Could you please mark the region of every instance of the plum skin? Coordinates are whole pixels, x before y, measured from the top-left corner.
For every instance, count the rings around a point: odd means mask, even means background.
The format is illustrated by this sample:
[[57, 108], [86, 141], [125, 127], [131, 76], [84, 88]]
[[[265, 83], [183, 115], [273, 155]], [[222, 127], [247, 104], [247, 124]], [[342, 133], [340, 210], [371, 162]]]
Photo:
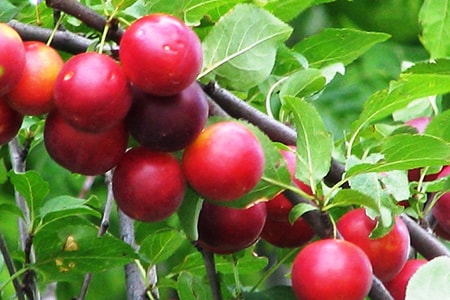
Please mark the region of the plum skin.
[[127, 151], [114, 170], [112, 181], [112, 187], [116, 202], [118, 206], [125, 214], [134, 219], [145, 222], [154, 222], [163, 220], [173, 214], [181, 204], [184, 197], [186, 185], [184, 176], [179, 162], [171, 153], [158, 152], [152, 151], [141, 146], [138, 146]]
[[126, 119], [127, 127], [133, 137], [142, 145], [155, 151], [172, 152], [180, 150], [187, 146], [199, 135], [206, 123], [208, 116], [208, 105], [206, 97], [198, 84], [195, 82], [176, 95], [163, 97], [144, 93], [136, 88], [133, 89], [133, 103]]
[[203, 55], [201, 43], [194, 31], [177, 18], [166, 14], [156, 13], [142, 17], [131, 24], [121, 38], [119, 54], [124, 70], [131, 82], [140, 89], [147, 93], [164, 96], [176, 94], [194, 82], [201, 69], [203, 62]]

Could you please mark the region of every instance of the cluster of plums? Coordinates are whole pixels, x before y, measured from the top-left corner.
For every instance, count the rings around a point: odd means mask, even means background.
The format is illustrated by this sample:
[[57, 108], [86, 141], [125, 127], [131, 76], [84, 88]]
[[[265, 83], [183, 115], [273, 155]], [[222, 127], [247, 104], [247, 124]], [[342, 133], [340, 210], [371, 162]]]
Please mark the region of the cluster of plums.
[[[122, 211], [133, 219], [146, 222], [160, 221], [172, 215], [181, 205], [188, 185], [204, 199], [198, 220], [198, 245], [215, 253], [233, 253], [254, 244], [260, 238], [278, 247], [298, 247], [306, 245], [294, 259], [292, 271], [292, 284], [298, 299], [365, 299], [371, 287], [373, 274], [383, 281], [396, 299], [403, 299], [406, 279], [425, 261], [413, 262], [407, 261], [410, 248], [408, 229], [399, 217], [395, 218], [395, 224], [388, 234], [378, 239], [371, 239], [370, 235], [377, 221], [368, 217], [364, 209], [353, 209], [339, 219], [336, 226], [343, 238], [313, 241], [314, 232], [302, 218], [291, 224], [288, 217], [292, 204], [281, 194], [268, 201], [255, 202], [243, 210], [222, 205], [240, 198], [255, 187], [263, 175], [265, 163], [264, 150], [255, 134], [244, 123], [231, 120], [208, 124], [208, 101], [196, 79], [202, 67], [202, 51], [201, 42], [193, 31], [179, 20], [167, 14], [151, 14], [135, 21], [124, 33], [119, 46], [120, 64], [108, 55], [90, 52], [76, 55], [64, 62], [56, 50], [40, 42], [23, 42], [18, 34], [6, 24], [0, 24], [0, 145], [8, 142], [17, 134], [25, 115], [45, 115], [44, 143], [51, 158], [69, 171], [86, 175], [99, 175], [113, 169], [112, 186], [116, 202]], [[450, 235], [450, 193], [440, 199], [433, 212], [442, 230]], [[294, 183], [305, 192], [311, 194], [310, 188], [294, 177], [296, 159], [295, 146], [281, 152]], [[447, 175], [449, 169], [445, 168], [439, 177]]]

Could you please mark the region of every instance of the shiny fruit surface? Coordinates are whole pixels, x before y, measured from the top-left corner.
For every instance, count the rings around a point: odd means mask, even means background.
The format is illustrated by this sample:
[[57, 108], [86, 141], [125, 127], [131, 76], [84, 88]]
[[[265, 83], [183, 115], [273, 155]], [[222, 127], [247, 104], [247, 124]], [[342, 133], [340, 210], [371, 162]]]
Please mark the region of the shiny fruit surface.
[[107, 55], [90, 52], [76, 55], [69, 59], [64, 65], [56, 80], [55, 89], [55, 105], [62, 116], [73, 126], [81, 130], [92, 132], [100, 132], [110, 128], [124, 119], [131, 105], [131, 91], [129, 83], [119, 64]]
[[23, 72], [26, 63], [25, 50], [22, 40], [18, 33], [10, 26], [4, 23], [0, 23], [0, 96], [1, 96], [11, 91], [18, 82]]
[[147, 93], [164, 96], [176, 94], [194, 82], [202, 67], [203, 56], [201, 43], [195, 32], [178, 19], [166, 14], [158, 13], [145, 16], [132, 23], [125, 32], [120, 43], [120, 58], [125, 72], [132, 83], [137, 87]]
[[292, 225], [288, 220], [281, 221], [275, 220], [271, 218], [268, 214], [266, 220], [263, 230], [261, 234], [261, 238], [271, 244], [278, 247], [283, 248], [290, 248], [299, 247], [307, 243], [313, 238], [315, 234], [309, 225], [301, 218], [297, 219]]
[[57, 111], [53, 111], [46, 117], [44, 132], [44, 142], [48, 153], [52, 159], [63, 167], [74, 173], [79, 173], [85, 175], [101, 175], [114, 167], [118, 162], [125, 152], [128, 140], [128, 134], [123, 123], [120, 123], [108, 130], [100, 133], [90, 133], [78, 130], [67, 123]]
[[15, 137], [19, 130], [21, 126], [23, 120], [23, 116], [11, 108], [5, 103], [4, 99], [0, 95], [0, 145], [6, 144]]
[[427, 260], [423, 259], [412, 259], [407, 261], [401, 271], [393, 278], [389, 281], [383, 283], [386, 288], [390, 293], [394, 300], [404, 300], [405, 298], [407, 285], [410, 279], [418, 269], [420, 267], [427, 263]]
[[265, 159], [262, 147], [256, 136], [244, 125], [240, 123], [232, 121], [223, 121], [212, 125], [208, 127], [185, 149], [182, 161], [183, 167], [187, 180], [194, 190], [207, 199], [214, 201], [232, 201], [241, 197], [251, 190], [258, 182], [263, 174]]
[[56, 78], [64, 63], [61, 57], [57, 51], [51, 47], [41, 42], [31, 41], [24, 42], [26, 59], [26, 64], [20, 80], [6, 96], [6, 100], [13, 109], [24, 115], [40, 115], [50, 112], [54, 107], [54, 89]]
[[216, 205], [209, 202], [205, 201], [200, 211], [197, 228], [198, 228], [198, 244], [205, 249], [214, 253], [225, 254], [236, 252], [248, 247], [257, 241], [263, 228], [266, 218], [266, 208], [264, 202], [256, 203], [248, 208], [240, 209]]
[[382, 281], [386, 281], [392, 279], [402, 268], [407, 260], [410, 248], [410, 238], [408, 230], [405, 224], [400, 218], [396, 216], [394, 225], [390, 231], [382, 237], [373, 239], [369, 236], [376, 225], [376, 220], [372, 219], [366, 215], [365, 209], [359, 208], [350, 211], [343, 215], [337, 222], [337, 228], [344, 239], [360, 247], [368, 256], [372, 264], [374, 274]]
[[148, 222], [153, 222], [162, 220], [173, 214], [179, 207], [184, 197], [185, 189], [185, 181], [180, 164], [176, 158], [168, 153], [154, 152], [143, 147], [136, 147], [127, 151], [116, 167], [113, 175], [112, 186], [116, 202], [120, 209], [132, 219]]
[[360, 248], [349, 242], [342, 240], [326, 239], [314, 242], [303, 248], [297, 255], [294, 260], [291, 271], [292, 277], [292, 285], [297, 298], [303, 300], [334, 300], [338, 299], [355, 300], [363, 300], [368, 294], [372, 284], [372, 268], [369, 260], [366, 255]]
[[127, 127], [134, 138], [141, 144], [150, 149], [157, 151], [172, 152], [180, 150], [189, 145], [201, 132], [208, 118], [208, 105], [206, 97], [198, 84], [194, 83], [176, 95], [163, 97], [146, 94], [134, 88], [133, 95], [133, 103], [126, 120]]

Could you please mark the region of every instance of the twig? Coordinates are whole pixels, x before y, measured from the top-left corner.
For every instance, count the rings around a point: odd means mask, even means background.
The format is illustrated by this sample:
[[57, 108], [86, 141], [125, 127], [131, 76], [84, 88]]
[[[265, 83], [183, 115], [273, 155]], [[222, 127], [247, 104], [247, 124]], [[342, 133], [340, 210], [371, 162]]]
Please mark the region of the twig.
[[[46, 0], [46, 5], [51, 8], [59, 10], [75, 17], [81, 21], [88, 26], [102, 33], [107, 21], [107, 19], [90, 8], [82, 4], [76, 0]], [[123, 29], [122, 29], [115, 24], [110, 24], [112, 25], [106, 37], [108, 40], [112, 40], [116, 42], [116, 43], [120, 43], [120, 40], [123, 33]]]
[[[23, 213], [23, 219], [18, 219], [19, 225], [20, 245], [25, 254], [25, 263], [30, 264], [35, 262], [35, 256], [32, 244], [33, 237], [29, 234], [29, 229], [31, 226], [31, 220], [30, 211], [27, 203], [23, 196], [19, 192], [15, 191], [16, 204]], [[25, 141], [24, 148], [20, 145], [17, 136], [9, 144], [9, 149], [12, 166], [15, 173], [24, 173], [26, 169], [26, 158], [30, 141], [29, 140]], [[29, 270], [24, 274], [23, 281], [23, 289], [28, 299], [33, 300], [40, 300], [40, 294], [36, 279], [36, 275], [33, 270]]]
[[[99, 237], [104, 235], [107, 231], [109, 227], [109, 221], [111, 213], [114, 200], [112, 189], [112, 175], [111, 170], [105, 174], [105, 182], [107, 189], [107, 196], [104, 210], [101, 222], [98, 233]], [[80, 300], [84, 300], [87, 294], [88, 289], [92, 278], [92, 273], [87, 273], [85, 276], [80, 293], [77, 299]], [[89, 175], [83, 185], [83, 191], [88, 190], [94, 181], [95, 177]]]
[[[85, 52], [94, 41], [84, 37], [78, 35], [69, 31], [56, 31], [54, 36], [50, 45], [55, 48], [69, 53], [76, 54]], [[44, 28], [27, 24], [25, 24], [15, 20], [12, 20], [7, 23], [12, 27], [18, 32], [22, 39], [26, 41], [29, 40], [40, 41], [46, 43], [52, 34], [52, 29]]]
[[206, 270], [208, 279], [212, 294], [213, 300], [222, 300], [222, 296], [220, 290], [220, 284], [217, 275], [216, 267], [215, 264], [214, 253], [211, 252], [197, 245], [197, 248], [201, 254], [202, 255]]
[[95, 180], [95, 176], [87, 176], [78, 195], [78, 198], [82, 198], [81, 199], [85, 198], [87, 194], [90, 190]]
[[450, 250], [432, 235], [429, 233], [406, 214], [399, 215], [408, 228], [410, 234], [412, 247], [416, 250], [427, 259], [429, 260], [439, 256], [450, 256]]
[[[136, 263], [130, 263], [125, 266], [126, 279], [127, 295], [128, 300], [142, 300], [146, 299], [145, 294], [146, 288], [139, 269]], [[126, 215], [119, 209], [118, 212], [120, 233], [123, 240], [134, 248], [136, 249], [137, 247], [135, 243], [134, 232], [134, 221]]]
[[[16, 270], [13, 262], [8, 250], [6, 242], [2, 234], [0, 232], [0, 250], [2, 254], [4, 262], [7, 268], [10, 275], [11, 276], [13, 276], [16, 272]], [[20, 283], [16, 277], [12, 281], [16, 294], [18, 300], [25, 300], [25, 297]]]

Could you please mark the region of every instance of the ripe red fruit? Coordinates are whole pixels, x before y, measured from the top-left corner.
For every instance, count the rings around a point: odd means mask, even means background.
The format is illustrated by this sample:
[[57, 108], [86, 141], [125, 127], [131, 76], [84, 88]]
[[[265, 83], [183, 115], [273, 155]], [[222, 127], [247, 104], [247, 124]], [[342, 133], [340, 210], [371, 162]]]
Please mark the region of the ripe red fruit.
[[256, 186], [263, 173], [265, 159], [262, 147], [256, 136], [243, 124], [232, 121], [224, 121], [212, 125], [208, 127], [185, 149], [182, 161], [184, 171], [189, 184], [201, 195], [207, 199], [215, 201], [232, 201], [244, 195]]
[[24, 70], [26, 60], [25, 57], [25, 49], [21, 38], [15, 30], [5, 23], [0, 23], [0, 96], [1, 96], [11, 91], [13, 87], [17, 84]]
[[337, 222], [337, 228], [344, 239], [360, 247], [366, 253], [370, 260], [372, 265], [374, 274], [382, 281], [387, 281], [394, 277], [401, 269], [405, 263], [408, 257], [410, 246], [410, 238], [408, 230], [405, 224], [399, 217], [395, 217], [395, 222], [393, 228], [383, 237], [375, 239], [370, 239], [370, 234], [376, 225], [376, 220], [369, 218], [366, 214], [364, 208], [358, 208], [350, 211], [343, 215]]
[[240, 209], [216, 205], [205, 201], [200, 211], [197, 228], [198, 228], [198, 244], [205, 249], [217, 254], [227, 254], [239, 251], [255, 243], [259, 237], [264, 225], [266, 218], [266, 208], [264, 202], [256, 203], [248, 208]]
[[154, 152], [143, 147], [136, 147], [128, 151], [119, 162], [113, 173], [112, 184], [113, 191], [117, 205], [124, 213], [133, 219], [148, 222], [153, 222], [162, 220], [173, 214], [179, 207], [184, 197], [185, 191], [185, 180], [179, 162], [175, 157], [168, 153]]
[[176, 95], [163, 97], [146, 94], [135, 89], [133, 99], [133, 103], [126, 120], [128, 129], [133, 137], [141, 144], [150, 149], [157, 151], [172, 152], [180, 150], [189, 145], [198, 135], [202, 130], [208, 118], [208, 105], [207, 100], [202, 90], [195, 81], [194, 83]]
[[[450, 192], [447, 192], [441, 196], [433, 207], [432, 212], [433, 216], [435, 217], [437, 222], [442, 230], [450, 234]], [[450, 166], [445, 166], [441, 171], [438, 176], [438, 178], [442, 178], [450, 175]]]
[[54, 87], [57, 75], [64, 63], [58, 52], [49, 46], [41, 42], [33, 41], [28, 42], [24, 42], [26, 59], [26, 65], [19, 81], [10, 92], [6, 95], [6, 99], [9, 105], [14, 109], [24, 115], [40, 115], [48, 112], [54, 108]]
[[201, 43], [195, 32], [178, 19], [172, 16], [160, 13], [147, 15], [132, 23], [122, 36], [119, 53], [124, 70], [132, 83], [144, 92], [164, 96], [176, 94], [188, 86], [195, 80], [201, 69], [203, 60], [202, 48]]
[[363, 300], [368, 294], [370, 290], [372, 282], [372, 268], [369, 260], [364, 252], [358, 247], [353, 244], [342, 240], [328, 239], [314, 242], [306, 246], [299, 252], [294, 260], [292, 267], [292, 284], [296, 297], [303, 300], [334, 300], [338, 299], [353, 300]]
[[60, 72], [56, 81], [55, 88], [55, 104], [60, 113], [68, 123], [81, 130], [92, 132], [100, 132], [108, 129], [120, 122], [124, 119], [131, 105], [131, 91], [129, 83], [119, 64], [111, 58], [103, 54], [90, 52], [76, 55], [71, 58], [65, 63]]
[[47, 151], [51, 158], [69, 171], [86, 175], [99, 175], [104, 173], [114, 167], [123, 155], [126, 149], [128, 140], [128, 134], [123, 123], [120, 123], [108, 130], [100, 133], [90, 133], [81, 131], [71, 126], [54, 110], [47, 116], [44, 131], [44, 141]]
[[18, 113], [11, 108], [5, 103], [4, 99], [0, 95], [0, 145], [6, 144], [15, 137], [19, 130], [21, 126], [23, 120], [23, 116]]
[[[299, 247], [307, 243], [313, 238], [315, 234], [309, 225], [301, 218], [298, 219], [292, 224], [287, 220], [282, 221], [274, 220], [267, 213], [267, 217], [261, 236], [262, 239], [275, 246], [283, 248], [290, 248]], [[266, 206], [267, 208], [267, 201]]]
[[[290, 211], [293, 206], [291, 202], [282, 194], [279, 194], [269, 201], [266, 204], [268, 216], [273, 219], [279, 221], [287, 221]], [[306, 193], [312, 195], [312, 192], [309, 186], [305, 184], [301, 181], [295, 178], [296, 166], [296, 161], [295, 146], [289, 146], [292, 151], [288, 150], [282, 150], [280, 151], [282, 155], [285, 160], [286, 164], [288, 170], [291, 175], [291, 180], [302, 190]]]
[[423, 259], [411, 259], [406, 262], [404, 266], [398, 274], [393, 278], [390, 281], [384, 282], [384, 285], [394, 299], [395, 300], [404, 300], [405, 298], [407, 285], [410, 279], [418, 269], [418, 268], [427, 263], [427, 260]]

